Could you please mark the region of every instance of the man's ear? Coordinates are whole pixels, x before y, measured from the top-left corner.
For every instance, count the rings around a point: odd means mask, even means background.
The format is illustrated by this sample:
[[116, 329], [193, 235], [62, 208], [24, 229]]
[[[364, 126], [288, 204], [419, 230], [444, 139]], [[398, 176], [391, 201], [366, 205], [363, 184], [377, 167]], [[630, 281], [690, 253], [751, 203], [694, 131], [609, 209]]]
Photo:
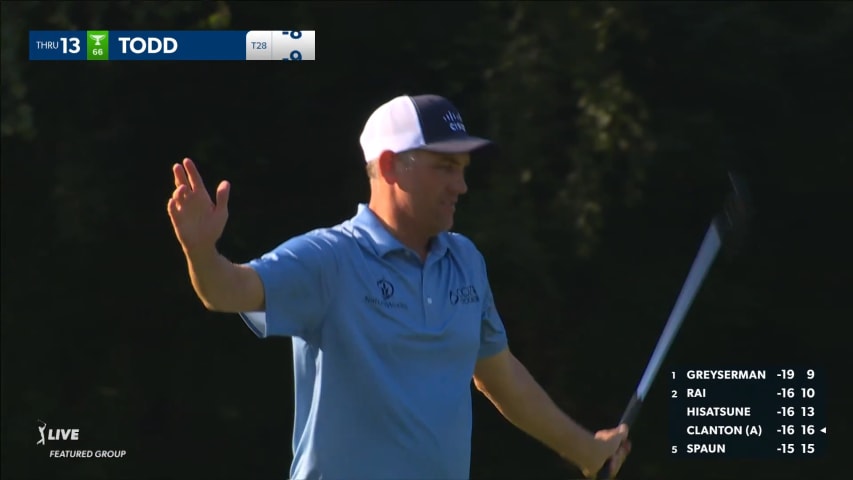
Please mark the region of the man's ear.
[[396, 183], [398, 179], [398, 173], [395, 167], [395, 155], [393, 151], [386, 150], [381, 153], [377, 160], [378, 173], [381, 178], [388, 183]]

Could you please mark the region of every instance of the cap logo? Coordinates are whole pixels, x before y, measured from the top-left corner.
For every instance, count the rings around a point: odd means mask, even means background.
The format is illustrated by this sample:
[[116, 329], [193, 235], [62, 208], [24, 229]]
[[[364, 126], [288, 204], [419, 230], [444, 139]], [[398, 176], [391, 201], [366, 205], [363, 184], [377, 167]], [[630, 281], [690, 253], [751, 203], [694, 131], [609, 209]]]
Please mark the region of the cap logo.
[[461, 115], [457, 112], [451, 111], [447, 111], [442, 118], [446, 123], [451, 131], [456, 132], [467, 132], [462, 119]]
[[471, 153], [492, 144], [490, 140], [469, 135], [459, 109], [447, 99], [437, 95], [428, 94], [415, 96], [401, 95], [381, 105], [370, 115], [359, 138], [365, 161], [369, 162], [379, 157], [383, 151], [401, 152], [416, 149], [420, 149], [445, 154]]

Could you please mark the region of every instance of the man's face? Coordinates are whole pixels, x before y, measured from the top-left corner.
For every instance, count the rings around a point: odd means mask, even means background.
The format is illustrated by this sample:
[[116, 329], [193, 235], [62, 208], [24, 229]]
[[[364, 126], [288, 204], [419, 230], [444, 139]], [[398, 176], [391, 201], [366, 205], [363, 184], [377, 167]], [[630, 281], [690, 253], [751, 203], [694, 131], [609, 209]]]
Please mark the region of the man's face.
[[432, 235], [452, 228], [456, 203], [459, 197], [468, 191], [464, 176], [470, 161], [470, 154], [442, 154], [418, 150], [400, 154], [401, 158], [398, 185], [404, 193], [404, 207], [415, 220], [420, 227]]

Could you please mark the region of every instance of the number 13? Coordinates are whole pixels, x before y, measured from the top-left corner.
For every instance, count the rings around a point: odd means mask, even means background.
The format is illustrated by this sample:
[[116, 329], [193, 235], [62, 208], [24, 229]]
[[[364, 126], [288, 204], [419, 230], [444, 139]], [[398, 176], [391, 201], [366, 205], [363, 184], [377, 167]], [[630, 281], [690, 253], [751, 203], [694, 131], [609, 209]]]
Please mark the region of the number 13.
[[[63, 37], [61, 38], [63, 54], [68, 53], [74, 54], [79, 53], [80, 49], [80, 40], [77, 38], [69, 38]], [[72, 44], [71, 45], [71, 49], [68, 48], [68, 43]]]

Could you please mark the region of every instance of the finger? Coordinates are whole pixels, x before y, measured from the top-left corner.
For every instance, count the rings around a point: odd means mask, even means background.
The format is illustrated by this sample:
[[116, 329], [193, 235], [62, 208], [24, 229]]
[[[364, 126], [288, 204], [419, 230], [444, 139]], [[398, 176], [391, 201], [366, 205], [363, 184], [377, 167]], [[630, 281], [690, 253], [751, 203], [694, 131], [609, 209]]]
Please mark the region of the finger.
[[182, 185], [190, 185], [187, 177], [186, 172], [181, 164], [174, 164], [172, 169], [174, 176], [175, 187], [178, 187]]
[[173, 227], [177, 227], [177, 218], [179, 214], [180, 208], [179, 210], [178, 202], [171, 197], [167, 203], [167, 211], [171, 220]]
[[230, 197], [230, 183], [227, 181], [222, 181], [219, 185], [216, 192], [216, 209], [227, 209], [229, 197]]
[[197, 168], [192, 160], [186, 157], [183, 162], [184, 169], [186, 170], [189, 181], [189, 185], [194, 192], [198, 191], [206, 193], [206, 189], [200, 174]]
[[172, 198], [178, 201], [186, 199], [189, 193], [189, 187], [186, 185], [180, 185], [175, 189], [173, 193]]
[[626, 442], [615, 452], [610, 461], [610, 470], [611, 478], [615, 478], [618, 473], [626, 460], [630, 449], [630, 442]]
[[607, 478], [615, 479], [622, 467], [623, 459], [614, 457], [610, 464], [610, 476]]
[[629, 427], [625, 424], [621, 424], [617, 429], [616, 435], [615, 436], [619, 439], [620, 443], [624, 442], [628, 439], [629, 431]]
[[630, 450], [631, 444], [629, 439], [624, 439], [617, 445], [614, 451], [614, 455], [622, 454], [623, 452], [626, 456]]
[[611, 478], [614, 478], [618, 474], [626, 459], [627, 454], [621, 449], [615, 453], [609, 461], [610, 466], [609, 471]]

